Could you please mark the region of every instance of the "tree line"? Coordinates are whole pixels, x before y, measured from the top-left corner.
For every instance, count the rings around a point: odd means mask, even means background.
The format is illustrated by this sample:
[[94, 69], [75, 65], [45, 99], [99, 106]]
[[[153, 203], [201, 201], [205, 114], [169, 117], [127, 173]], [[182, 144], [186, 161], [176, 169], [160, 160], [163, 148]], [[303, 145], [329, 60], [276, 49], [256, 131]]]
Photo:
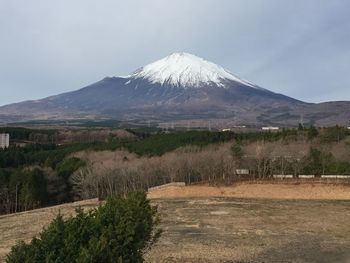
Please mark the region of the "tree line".
[[[350, 166], [347, 160], [338, 160], [331, 152], [316, 146], [328, 143], [339, 143], [349, 135], [348, 129], [340, 127], [333, 127], [325, 129], [309, 128], [285, 130], [277, 132], [256, 132], [244, 133], [222, 132], [196, 131], [142, 135], [131, 139], [122, 139], [112, 138], [107, 142], [80, 143], [63, 145], [49, 144], [35, 144], [24, 147], [12, 147], [0, 151], [0, 213], [10, 213], [79, 199], [99, 196], [104, 198], [111, 194], [128, 192], [174, 181], [183, 181], [187, 183], [205, 182], [214, 183], [230, 183], [241, 178], [236, 173], [236, 169], [243, 168], [249, 169], [252, 176], [259, 178], [267, 178], [275, 174], [292, 174], [296, 176], [300, 174], [350, 174]], [[114, 167], [107, 167], [103, 165], [97, 168], [95, 164], [91, 165], [91, 160], [84, 160], [73, 155], [78, 152], [100, 152], [98, 151], [122, 152], [121, 158], [114, 162]], [[282, 149], [284, 144], [303, 141], [314, 142], [312, 147], [302, 156], [289, 156], [290, 154], [271, 155], [274, 145], [267, 146], [271, 142], [281, 142]], [[247, 153], [246, 147], [255, 145], [252, 153]], [[127, 153], [134, 153], [131, 157]]]
[[141, 156], [145, 155], [148, 156], [159, 155], [185, 145], [206, 145], [212, 143], [220, 142], [232, 139], [233, 133], [186, 132], [175, 134], [156, 134], [142, 139], [138, 138], [129, 140], [114, 139], [107, 142], [101, 142], [70, 144], [65, 145], [47, 144], [34, 144], [23, 147], [18, 147], [14, 146], [7, 149], [0, 150], [0, 214], [7, 213], [17, 212], [49, 205], [57, 204], [70, 201], [77, 197], [72, 188], [71, 175], [77, 170], [85, 165], [85, 162], [75, 157], [69, 157], [74, 153], [82, 151], [114, 151], [118, 149], [126, 149]]

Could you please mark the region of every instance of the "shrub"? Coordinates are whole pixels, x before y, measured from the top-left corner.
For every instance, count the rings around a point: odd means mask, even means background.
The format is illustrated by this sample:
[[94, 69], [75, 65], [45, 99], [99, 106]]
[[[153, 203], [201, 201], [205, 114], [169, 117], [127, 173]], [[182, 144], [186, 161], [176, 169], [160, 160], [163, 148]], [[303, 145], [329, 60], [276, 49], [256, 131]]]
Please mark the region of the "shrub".
[[338, 142], [346, 138], [349, 134], [347, 128], [338, 126], [333, 126], [335, 127], [330, 127], [322, 129], [322, 132], [320, 138], [322, 143], [333, 142]]
[[307, 135], [309, 140], [311, 140], [317, 137], [319, 133], [316, 127], [312, 126], [307, 130]]
[[159, 221], [156, 207], [152, 207], [144, 192], [136, 192], [128, 194], [126, 198], [120, 197], [115, 197], [109, 198], [105, 204], [90, 212], [86, 213], [81, 210], [77, 209], [77, 216], [65, 220], [59, 214], [42, 233], [28, 244], [21, 242], [13, 247], [6, 260], [7, 263], [46, 262], [143, 262], [143, 253], [148, 248], [156, 241], [160, 234], [160, 230], [156, 226]]
[[70, 176], [72, 174], [81, 167], [85, 165], [85, 162], [75, 157], [71, 157], [73, 158], [66, 159], [59, 163], [56, 168], [58, 175], [66, 179], [68, 179]]
[[240, 160], [241, 158], [242, 160], [243, 155], [243, 151], [241, 145], [236, 143], [231, 147], [231, 151], [234, 158], [235, 156], [235, 158]]

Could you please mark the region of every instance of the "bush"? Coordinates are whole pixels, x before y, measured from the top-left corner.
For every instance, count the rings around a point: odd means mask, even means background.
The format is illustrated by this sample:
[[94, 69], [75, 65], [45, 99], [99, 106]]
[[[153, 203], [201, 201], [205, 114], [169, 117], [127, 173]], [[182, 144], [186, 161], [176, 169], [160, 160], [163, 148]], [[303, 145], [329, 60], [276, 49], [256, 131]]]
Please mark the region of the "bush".
[[339, 142], [344, 139], [349, 135], [347, 128], [338, 126], [334, 126], [334, 127], [323, 128], [322, 131], [320, 138], [321, 142], [325, 143], [334, 142]]
[[319, 133], [316, 127], [312, 126], [307, 130], [307, 135], [309, 140], [311, 140], [317, 137]]
[[85, 166], [85, 162], [75, 157], [71, 157], [73, 158], [66, 159], [59, 163], [56, 168], [58, 175], [64, 178], [64, 179], [68, 179], [73, 173], [81, 167]]
[[231, 148], [231, 150], [233, 157], [237, 158], [237, 159], [241, 160], [243, 156], [243, 152], [242, 148], [240, 144], [235, 143]]
[[77, 217], [72, 217], [65, 221], [59, 214], [44, 231], [38, 237], [33, 239], [29, 245], [21, 242], [14, 246], [6, 259], [6, 263], [46, 262], [143, 262], [143, 252], [153, 244], [160, 235], [160, 231], [156, 227], [159, 221], [156, 207], [152, 207], [144, 192], [135, 192], [127, 195], [127, 198], [119, 197], [109, 198], [105, 204], [90, 212], [86, 213], [81, 210], [77, 210]]

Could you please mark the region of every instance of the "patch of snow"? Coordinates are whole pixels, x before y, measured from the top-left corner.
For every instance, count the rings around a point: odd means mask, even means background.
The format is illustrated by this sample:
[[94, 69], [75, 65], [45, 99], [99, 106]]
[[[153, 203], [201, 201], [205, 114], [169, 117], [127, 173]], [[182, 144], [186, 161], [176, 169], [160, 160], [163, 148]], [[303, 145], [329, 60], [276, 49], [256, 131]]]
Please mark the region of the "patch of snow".
[[203, 84], [215, 84], [224, 87], [223, 80], [229, 80], [234, 81], [250, 87], [260, 89], [259, 87], [249, 82], [239, 78], [223, 68], [213, 63], [191, 54], [185, 53], [173, 53], [173, 54], [148, 65], [136, 71], [127, 77], [136, 79], [141, 78], [146, 79], [152, 83], [168, 84], [176, 86], [191, 87], [199, 87]]

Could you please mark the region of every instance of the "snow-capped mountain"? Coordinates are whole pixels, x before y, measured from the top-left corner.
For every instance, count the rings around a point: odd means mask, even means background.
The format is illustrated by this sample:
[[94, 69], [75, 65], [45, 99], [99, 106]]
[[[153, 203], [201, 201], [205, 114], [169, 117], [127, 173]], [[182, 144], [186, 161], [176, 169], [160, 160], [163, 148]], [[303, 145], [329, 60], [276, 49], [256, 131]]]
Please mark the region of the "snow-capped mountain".
[[136, 71], [127, 77], [134, 79], [143, 78], [154, 84], [158, 83], [162, 85], [166, 85], [181, 86], [187, 88], [196, 88], [208, 85], [215, 85], [225, 87], [224, 82], [222, 81], [229, 80], [255, 88], [259, 88], [257, 86], [239, 78], [223, 68], [215, 64], [194, 55], [182, 52], [180, 53], [174, 53], [166, 57], [148, 65]]
[[297, 125], [302, 114], [305, 122], [322, 125], [337, 124], [345, 124], [350, 118], [350, 102], [338, 102], [318, 104], [306, 103], [281, 94], [277, 94], [238, 77], [221, 67], [196, 56], [186, 53], [174, 53], [166, 57], [145, 66], [126, 76], [114, 77], [109, 77], [76, 91], [66, 93], [39, 100], [12, 104], [0, 107], [0, 121], [6, 122], [11, 121], [83, 118], [87, 119], [104, 117], [122, 120], [131, 120], [178, 121], [189, 120], [226, 119], [232, 123], [241, 124], [272, 124]]

